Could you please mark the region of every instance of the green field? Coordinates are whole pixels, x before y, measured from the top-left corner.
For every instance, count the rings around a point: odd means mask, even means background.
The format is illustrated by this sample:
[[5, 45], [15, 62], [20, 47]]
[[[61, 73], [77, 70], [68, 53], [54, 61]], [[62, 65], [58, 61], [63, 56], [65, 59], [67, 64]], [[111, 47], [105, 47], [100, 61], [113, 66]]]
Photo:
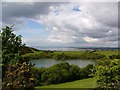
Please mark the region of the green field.
[[61, 60], [64, 59], [62, 60], [67, 59], [76, 59], [89, 60], [87, 59], [94, 60], [92, 59], [97, 60], [104, 57], [101, 57], [105, 55], [106, 58], [109, 58], [109, 56], [114, 55], [118, 55], [118, 51], [116, 50], [111, 51], [113, 50], [99, 50], [97, 51], [36, 51], [32, 53], [27, 53], [22, 56], [24, 57], [28, 57], [30, 59], [35, 59], [48, 58], [52, 58], [57, 60]]
[[119, 52], [120, 54], [120, 51], [116, 50], [111, 51], [113, 50], [101, 50], [94, 52], [98, 54], [105, 55], [108, 59], [110, 55], [118, 55]]
[[70, 82], [59, 84], [50, 85], [42, 86], [35, 87], [36, 90], [39, 90], [41, 88], [95, 88], [96, 86], [96, 78], [87, 78], [89, 79], [84, 79], [71, 82]]

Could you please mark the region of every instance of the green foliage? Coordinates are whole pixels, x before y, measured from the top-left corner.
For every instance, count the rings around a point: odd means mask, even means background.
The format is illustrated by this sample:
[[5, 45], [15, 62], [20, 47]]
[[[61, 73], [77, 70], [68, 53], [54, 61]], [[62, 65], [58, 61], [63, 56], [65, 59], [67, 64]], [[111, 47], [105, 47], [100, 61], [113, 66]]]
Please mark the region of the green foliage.
[[6, 27], [2, 29], [2, 34], [1, 32], [2, 38], [2, 77], [3, 75], [2, 80], [3, 89], [12, 90], [16, 88], [24, 90], [24, 89], [29, 88], [33, 88], [34, 86], [34, 79], [33, 75], [31, 71], [31, 67], [32, 67], [31, 65], [25, 62], [29, 60], [25, 60], [22, 56], [22, 50], [24, 46], [22, 43], [21, 37], [20, 35], [18, 36], [13, 33], [12, 27], [10, 27], [6, 26]]
[[40, 52], [28, 53], [24, 55], [23, 56], [23, 57], [27, 57], [31, 59], [35, 59], [46, 58], [52, 58], [58, 60], [73, 59], [77, 59], [90, 60], [88, 59], [93, 60], [97, 60], [98, 59], [105, 58], [105, 55], [98, 54], [94, 52], [88, 51], [38, 51]]
[[35, 85], [37, 86], [41, 86], [42, 85], [41, 80], [41, 76], [45, 71], [47, 69], [43, 68], [40, 68], [32, 67], [32, 71], [35, 77]]
[[84, 78], [88, 77], [92, 77], [93, 72], [94, 70], [94, 66], [91, 64], [90, 64], [85, 67], [81, 69], [81, 77]]
[[99, 50], [95, 52], [96, 54], [105, 55], [105, 56], [108, 60], [110, 56], [113, 55], [118, 55], [120, 52], [119, 50]]
[[17, 36], [13, 33], [12, 27], [10, 27], [6, 26], [6, 27], [2, 29], [2, 34], [1, 32], [2, 38], [2, 63], [5, 65], [9, 63], [15, 63], [17, 61], [21, 60], [22, 62], [21, 57], [21, 53], [22, 55], [21, 50], [22, 52], [21, 48], [23, 45], [22, 44], [21, 35]]
[[27, 53], [23, 55], [22, 56], [22, 57], [31, 59], [35, 59], [46, 58], [51, 58], [53, 54], [53, 52], [51, 51], [36, 51], [33, 53]]
[[112, 59], [120, 59], [120, 55], [119, 54], [117, 55], [110, 55], [109, 58]]
[[53, 54], [53, 58], [58, 60], [61, 59], [79, 59], [88, 60], [89, 59], [93, 60], [96, 59], [94, 60], [106, 57], [103, 55], [97, 54], [93, 52], [89, 51], [81, 51], [77, 52], [75, 51], [73, 52], [54, 52]]
[[22, 49], [22, 53], [23, 55], [27, 53], [33, 53], [37, 51], [39, 51], [39, 50], [31, 47], [23, 46]]
[[36, 84], [36, 86], [41, 85], [57, 84], [59, 83], [68, 82], [81, 79], [91, 77], [88, 75], [92, 73], [91, 70], [92, 68], [93, 70], [93, 65], [89, 65], [83, 68], [81, 68], [75, 65], [69, 65], [69, 63], [65, 62], [57, 64], [56, 64], [50, 67], [51, 68], [43, 69], [45, 68], [37, 69], [37, 68], [35, 69], [34, 67], [33, 71], [35, 71], [36, 81], [37, 79]]
[[34, 85], [35, 79], [31, 71], [32, 71], [30, 67], [31, 67], [33, 66], [29, 65], [25, 62], [22, 64], [19, 63], [15, 65], [8, 64], [10, 65], [7, 65], [7, 71], [5, 72], [5, 76], [3, 78], [3, 86], [2, 84], [3, 89], [9, 90], [18, 89], [22, 89], [22, 90], [26, 89], [30, 89], [34, 88]]
[[120, 88], [120, 61], [118, 60], [111, 60], [109, 64], [107, 65], [98, 65], [96, 68], [96, 74], [98, 77], [98, 82], [97, 80], [98, 84], [98, 87], [101, 88], [113, 88], [117, 90]]

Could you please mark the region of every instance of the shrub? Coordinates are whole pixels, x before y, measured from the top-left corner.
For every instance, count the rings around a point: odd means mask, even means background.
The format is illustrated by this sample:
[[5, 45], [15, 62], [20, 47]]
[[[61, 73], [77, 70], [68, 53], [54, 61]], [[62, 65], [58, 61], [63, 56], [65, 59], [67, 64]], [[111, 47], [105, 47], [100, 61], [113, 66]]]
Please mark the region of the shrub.
[[120, 61], [118, 60], [114, 60], [110, 61], [110, 64], [108, 65], [102, 66], [104, 65], [98, 65], [96, 68], [96, 74], [98, 77], [98, 81], [97, 79], [98, 85], [98, 87], [101, 88], [112, 88], [116, 90], [119, 90], [120, 86]]
[[89, 65], [83, 68], [81, 68], [76, 65], [69, 65], [69, 63], [65, 62], [61, 62], [63, 63], [56, 64], [46, 69], [37, 69], [37, 73], [38, 71], [37, 75], [35, 70], [35, 72], [36, 80], [40, 80], [36, 82], [36, 85], [41, 85], [56, 84], [66, 82], [77, 80], [90, 77], [89, 74], [93, 73], [91, 71], [92, 68], [93, 70], [93, 65]]

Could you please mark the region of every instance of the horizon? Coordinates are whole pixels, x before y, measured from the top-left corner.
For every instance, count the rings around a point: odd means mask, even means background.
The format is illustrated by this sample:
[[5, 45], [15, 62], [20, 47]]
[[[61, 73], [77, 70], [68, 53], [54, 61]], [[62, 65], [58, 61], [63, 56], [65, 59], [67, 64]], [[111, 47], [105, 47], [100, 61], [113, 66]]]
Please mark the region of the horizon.
[[[116, 47], [116, 46], [47, 46], [47, 45], [44, 45], [44, 46], [28, 46], [28, 47], [69, 47], [72, 48], [73, 47], [74, 48], [74, 47], [78, 47], [78, 48], [88, 48], [88, 47], [91, 47], [92, 48], [93, 47], [94, 48], [95, 47], [95, 48], [102, 48], [103, 47], [103, 48], [120, 48], [120, 47]], [[27, 45], [26, 45], [27, 46]]]

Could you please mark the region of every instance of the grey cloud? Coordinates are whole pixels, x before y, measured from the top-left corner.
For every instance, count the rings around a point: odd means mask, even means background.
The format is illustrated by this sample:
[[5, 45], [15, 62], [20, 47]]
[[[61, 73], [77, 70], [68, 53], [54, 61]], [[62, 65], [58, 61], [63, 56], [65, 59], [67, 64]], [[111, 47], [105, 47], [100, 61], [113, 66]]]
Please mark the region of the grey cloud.
[[[42, 43], [50, 42], [65, 42], [66, 44], [71, 43], [78, 45], [82, 43], [86, 43], [83, 37], [89, 37], [95, 39], [97, 39], [103, 41], [104, 44], [106, 42], [110, 43], [118, 41], [118, 29], [117, 31], [118, 25], [118, 18], [117, 3], [111, 2], [112, 3], [107, 2], [101, 3], [75, 3], [78, 4], [80, 7], [81, 11], [82, 12], [78, 13], [78, 16], [71, 11], [72, 9], [68, 9], [66, 8], [71, 8], [76, 4], [71, 3], [66, 4], [62, 3], [37, 2], [38, 3], [14, 3], [10, 2], [8, 3], [3, 3], [3, 13], [2, 11], [3, 17], [3, 22], [8, 24], [12, 23], [24, 23], [27, 18], [33, 19], [38, 22], [42, 22], [49, 30], [49, 36], [47, 37], [48, 41], [44, 42], [44, 40], [43, 39]], [[57, 9], [61, 8], [60, 9], [60, 11], [63, 13], [58, 15], [57, 16], [53, 12], [51, 15], [51, 11], [49, 9], [50, 6], [52, 6]], [[53, 27], [57, 28], [57, 30], [54, 30]], [[72, 5], [73, 4], [73, 6], [69, 6]], [[42, 17], [42, 18], [40, 17], [41, 15]], [[90, 16], [91, 18], [88, 17]], [[98, 44], [99, 46], [99, 41]], [[82, 20], [83, 18], [83, 22]]]
[[97, 21], [103, 23], [107, 26], [115, 27], [119, 27], [117, 26], [118, 24], [117, 20], [118, 22], [118, 3], [116, 2], [103, 2], [99, 3], [92, 3], [92, 4], [88, 6], [88, 14], [90, 10], [90, 13], [95, 13], [93, 15]]
[[7, 24], [11, 23], [18, 22], [18, 23], [22, 21], [24, 22], [24, 21], [20, 19], [22, 18], [26, 19], [25, 18], [37, 19], [37, 16], [41, 15], [39, 14], [45, 15], [43, 14], [48, 14], [49, 12], [49, 7], [54, 4], [54, 5], [58, 5], [61, 3], [57, 3], [51, 2], [52, 3], [48, 2], [35, 2], [31, 3], [27, 2], [28, 3], [22, 2], [4, 2], [2, 6], [2, 21], [5, 23], [9, 23]]

